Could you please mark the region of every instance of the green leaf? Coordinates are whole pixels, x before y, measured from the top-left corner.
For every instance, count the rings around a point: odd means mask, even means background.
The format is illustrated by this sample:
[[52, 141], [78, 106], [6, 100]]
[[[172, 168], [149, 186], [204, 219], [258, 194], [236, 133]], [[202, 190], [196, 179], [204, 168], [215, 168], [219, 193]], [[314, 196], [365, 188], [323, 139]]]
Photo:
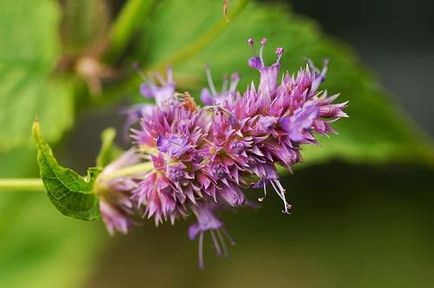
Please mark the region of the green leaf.
[[72, 90], [69, 82], [54, 76], [53, 71], [60, 54], [58, 25], [60, 14], [59, 8], [56, 1], [46, 0], [35, 1], [23, 0], [14, 1], [0, 0], [0, 38], [3, 42], [0, 46], [0, 131], [0, 150], [8, 150], [17, 147], [31, 144], [31, 137], [28, 132], [37, 113], [46, 130], [46, 136], [49, 141], [55, 141], [59, 139], [65, 129], [69, 128], [72, 124], [74, 111]]
[[107, 128], [102, 132], [101, 137], [102, 143], [101, 148], [96, 160], [96, 164], [98, 168], [103, 168], [115, 159], [121, 154], [122, 150], [114, 144], [114, 142], [116, 135], [116, 130], [113, 128]]
[[33, 135], [38, 151], [38, 161], [41, 177], [47, 192], [49, 198], [56, 208], [64, 215], [84, 220], [92, 220], [99, 217], [99, 203], [97, 198], [93, 191], [94, 182], [101, 170], [97, 168], [92, 168], [88, 169], [88, 173], [85, 179], [72, 170], [63, 167], [59, 165], [54, 157], [51, 149], [42, 137], [40, 130], [39, 122], [35, 121], [33, 125]]
[[[175, 73], [179, 76], [178, 83], [182, 90], [187, 89], [195, 84], [197, 97], [200, 85], [205, 85], [204, 65], [209, 64], [216, 82], [221, 83], [224, 73], [241, 72], [242, 80], [239, 88], [243, 90], [250, 81], [258, 81], [258, 73], [247, 66], [247, 60], [252, 54], [247, 44], [247, 39], [252, 36], [258, 41], [263, 37], [268, 37], [268, 44], [265, 50], [265, 58], [267, 63], [275, 62], [274, 47], [285, 47], [285, 52], [282, 64], [283, 69], [295, 73], [305, 62], [308, 57], [320, 66], [324, 58], [330, 59], [329, 72], [324, 87], [331, 94], [340, 93], [340, 101], [349, 100], [349, 107], [345, 110], [351, 118], [339, 120], [334, 126], [340, 135], [333, 135], [330, 139], [320, 138], [321, 145], [306, 147], [303, 154], [306, 162], [311, 163], [337, 158], [354, 162], [377, 163], [392, 161], [405, 161], [434, 163], [433, 147], [414, 125], [392, 102], [387, 93], [365, 67], [361, 65], [350, 49], [340, 42], [321, 33], [316, 24], [309, 19], [296, 15], [285, 5], [275, 3], [271, 6], [251, 1], [242, 13], [230, 22], [222, 34], [192, 57], [187, 57], [174, 64]], [[176, 0], [162, 1], [152, 15], [151, 21], [133, 58], [146, 61], [148, 67], [158, 67], [178, 51], [187, 47], [198, 37], [207, 33], [217, 21], [222, 21], [221, 1], [211, 1], [191, 0], [187, 6], [184, 1]], [[237, 5], [238, 1], [233, 1], [232, 8]]]

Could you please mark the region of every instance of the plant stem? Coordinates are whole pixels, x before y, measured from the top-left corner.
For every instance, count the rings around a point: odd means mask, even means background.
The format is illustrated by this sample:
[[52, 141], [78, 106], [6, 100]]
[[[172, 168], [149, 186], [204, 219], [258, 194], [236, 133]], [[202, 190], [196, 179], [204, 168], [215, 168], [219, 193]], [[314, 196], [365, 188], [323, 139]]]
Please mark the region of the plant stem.
[[[45, 188], [42, 179], [38, 178], [9, 178], [7, 179], [0, 179], [0, 191], [34, 191], [41, 192], [45, 191]], [[147, 162], [130, 166], [117, 170], [112, 173], [103, 176], [103, 180], [108, 180], [120, 177], [127, 176], [131, 176], [139, 174], [143, 174], [150, 171], [153, 166], [152, 162]]]
[[124, 50], [128, 44], [134, 32], [137, 23], [141, 20], [145, 19], [145, 15], [148, 13], [154, 2], [154, 0], [129, 0], [124, 6], [117, 18], [113, 24], [110, 33], [110, 49], [108, 52], [108, 60], [113, 62], [119, 57]]
[[109, 174], [103, 176], [104, 179], [107, 180], [125, 176], [131, 176], [139, 174], [143, 174], [153, 169], [153, 162], [145, 162], [147, 163], [142, 163], [126, 167], [115, 171]]
[[7, 179], [0, 179], [0, 191], [36, 191], [40, 192], [45, 191], [45, 188], [41, 179], [37, 178], [31, 178], [27, 179], [23, 178], [11, 178]]

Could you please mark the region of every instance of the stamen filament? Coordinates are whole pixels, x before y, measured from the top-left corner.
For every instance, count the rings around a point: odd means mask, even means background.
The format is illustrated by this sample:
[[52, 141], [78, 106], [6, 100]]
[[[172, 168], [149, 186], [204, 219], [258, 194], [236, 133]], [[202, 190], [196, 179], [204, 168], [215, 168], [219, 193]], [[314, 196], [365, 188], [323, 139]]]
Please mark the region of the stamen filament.
[[286, 200], [286, 198], [284, 194], [285, 193], [285, 189], [282, 186], [278, 180], [270, 180], [270, 182], [273, 187], [278, 195], [282, 200], [284, 203], [284, 210], [282, 210], [283, 213], [288, 214], [290, 214], [289, 213], [288, 209], [289, 205]]
[[216, 229], [216, 232], [217, 236], [220, 241], [223, 251], [223, 256], [227, 257], [228, 255], [228, 249], [226, 243], [220, 230], [219, 228], [217, 231]]
[[213, 95], [217, 95], [217, 91], [214, 85], [212, 78], [210, 69], [207, 66], [206, 71], [207, 80], [211, 91], [211, 92]]
[[227, 75], [225, 75], [223, 80], [222, 87], [222, 92], [226, 92], [228, 88], [228, 79]]
[[259, 53], [259, 55], [262, 67], [265, 67], [265, 65], [263, 57], [263, 51], [266, 44], [266, 40], [265, 38], [261, 40], [261, 45]]
[[108, 180], [120, 177], [127, 176], [133, 176], [139, 174], [143, 174], [152, 170], [153, 168], [153, 163], [151, 162], [145, 162], [147, 163], [142, 163], [134, 165], [119, 169], [109, 174], [103, 176], [105, 180]]
[[203, 251], [203, 240], [204, 234], [202, 231], [199, 235], [198, 251], [199, 265], [199, 269], [204, 269]]
[[213, 245], [216, 251], [217, 256], [222, 256], [222, 252], [220, 246], [216, 237], [216, 235], [215, 235], [213, 230], [210, 230], [210, 234], [212, 239]]
[[226, 230], [227, 229], [222, 228], [221, 230], [223, 234], [227, 237], [230, 242], [231, 245], [235, 245], [236, 243], [230, 235]]
[[264, 181], [263, 185], [264, 191], [263, 189], [264, 193], [263, 197], [258, 198], [258, 201], [261, 202], [265, 199], [267, 195], [266, 182]]

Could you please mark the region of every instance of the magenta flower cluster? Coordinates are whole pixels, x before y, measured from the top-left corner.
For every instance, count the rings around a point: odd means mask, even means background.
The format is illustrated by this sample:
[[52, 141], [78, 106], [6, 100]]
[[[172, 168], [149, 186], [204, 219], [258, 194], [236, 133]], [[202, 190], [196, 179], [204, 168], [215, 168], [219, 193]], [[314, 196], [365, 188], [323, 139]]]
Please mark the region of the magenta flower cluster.
[[[248, 59], [248, 65], [260, 72], [260, 82], [258, 88], [252, 83], [243, 93], [236, 89], [240, 78], [236, 73], [224, 81], [222, 91], [217, 91], [207, 68], [209, 87], [202, 90], [200, 97], [205, 106], [199, 107], [188, 92], [181, 94], [176, 92], [172, 71], [168, 68], [166, 80], [159, 75], [145, 81], [140, 90], [143, 96], [155, 99], [156, 105], [142, 105], [130, 109], [128, 124], [134, 125], [131, 134], [134, 147], [105, 169], [102, 174], [140, 163], [148, 163], [150, 168], [133, 174], [112, 179], [108, 184], [111, 192], [101, 199], [101, 215], [111, 233], [118, 231], [125, 233], [143, 218], [153, 218], [156, 224], [168, 221], [174, 223], [176, 219], [195, 214], [197, 222], [191, 225], [188, 232], [190, 238], [199, 240], [199, 265], [203, 268], [203, 244], [205, 232], [209, 232], [211, 242], [218, 255], [227, 254], [226, 241], [233, 243], [222, 222], [216, 217], [216, 212], [228, 207], [239, 207], [251, 205], [246, 194], [246, 188], [260, 188], [265, 195], [257, 200], [262, 201], [267, 194], [267, 188], [272, 188], [283, 202], [282, 212], [289, 213], [291, 206], [286, 199], [285, 190], [280, 183], [276, 165], [280, 165], [291, 171], [293, 166], [301, 161], [301, 146], [305, 144], [317, 144], [316, 134], [326, 135], [334, 132], [329, 123], [348, 116], [342, 111], [346, 103], [333, 104], [338, 95], [330, 96], [324, 91], [317, 90], [325, 78], [327, 65], [320, 71], [310, 63], [295, 75], [291, 75], [287, 72], [280, 76], [280, 61], [284, 51], [281, 47], [276, 49], [277, 61], [268, 67], [265, 63], [262, 54], [267, 41], [263, 38], [258, 55]], [[254, 41], [250, 38], [248, 43], [254, 50]]]

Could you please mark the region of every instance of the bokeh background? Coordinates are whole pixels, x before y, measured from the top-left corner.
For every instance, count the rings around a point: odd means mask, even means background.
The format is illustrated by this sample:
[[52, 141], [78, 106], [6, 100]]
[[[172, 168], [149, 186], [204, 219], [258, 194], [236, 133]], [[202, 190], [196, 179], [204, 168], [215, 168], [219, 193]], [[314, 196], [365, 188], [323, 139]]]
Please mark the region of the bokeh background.
[[[128, 37], [121, 33], [117, 47], [106, 38], [111, 26], [130, 2], [140, 3], [149, 1], [41, 0], [37, 9], [31, 0], [8, 1], [0, 0], [0, 40], [0, 128], [0, 177], [37, 177], [35, 152], [30, 146], [30, 125], [35, 113], [42, 114], [41, 122], [60, 162], [83, 173], [87, 167], [92, 166], [100, 144], [100, 133], [106, 126], [115, 126], [121, 133], [123, 119], [118, 110], [138, 100], [137, 85], [141, 81], [130, 66], [136, 61], [145, 69], [160, 68], [173, 61], [180, 88], [197, 91], [204, 81], [203, 66], [209, 63], [217, 80], [225, 73], [240, 69], [245, 77], [258, 77], [243, 66], [251, 53], [245, 45], [247, 36], [268, 37], [271, 46], [282, 45], [287, 49], [284, 66], [294, 72], [308, 57], [318, 63], [327, 56], [331, 61], [327, 88], [332, 92], [342, 92], [341, 99], [350, 100], [349, 117], [337, 126], [340, 134], [329, 140], [323, 139], [321, 147], [306, 151], [306, 163], [283, 181], [294, 209], [291, 217], [280, 213], [280, 200], [270, 195], [260, 209], [228, 211], [221, 216], [238, 245], [230, 248], [230, 258], [216, 258], [210, 246], [205, 250], [206, 270], [197, 269], [197, 243], [189, 241], [186, 232], [191, 220], [155, 228], [151, 221], [126, 236], [109, 237], [101, 222], [85, 222], [61, 216], [43, 193], [26, 191], [16, 192], [0, 191], [0, 287], [245, 287], [434, 287], [434, 199], [432, 143], [429, 139], [434, 135], [433, 74], [431, 67], [434, 61], [433, 6], [430, 0], [399, 1], [313, 1], [251, 1], [236, 14], [242, 1], [229, 1], [230, 21], [227, 25], [222, 16], [222, 1], [163, 0], [148, 6], [137, 5], [131, 10], [140, 12]], [[213, 39], [185, 61], [170, 56], [182, 51], [204, 33]], [[88, 74], [77, 68], [84, 56], [96, 59], [100, 73]], [[123, 148], [128, 145], [120, 132], [117, 141]], [[28, 82], [47, 83], [48, 88], [32, 86]], [[271, 47], [266, 55], [271, 62], [273, 52]], [[16, 136], [27, 129], [29, 136]], [[252, 200], [261, 192], [251, 191]]]
[[416, 0], [410, 3], [406, 1], [350, 1], [337, 0], [325, 2], [321, 1], [307, 0], [305, 1], [287, 1], [293, 6], [295, 11], [309, 16], [319, 21], [323, 30], [351, 44], [363, 62], [371, 67], [378, 77], [401, 107], [417, 121], [419, 125], [432, 135], [434, 134], [434, 102], [432, 95], [433, 87], [431, 66], [434, 62], [434, 38], [432, 33], [434, 26], [431, 16], [434, 9], [434, 2], [426, 0]]

